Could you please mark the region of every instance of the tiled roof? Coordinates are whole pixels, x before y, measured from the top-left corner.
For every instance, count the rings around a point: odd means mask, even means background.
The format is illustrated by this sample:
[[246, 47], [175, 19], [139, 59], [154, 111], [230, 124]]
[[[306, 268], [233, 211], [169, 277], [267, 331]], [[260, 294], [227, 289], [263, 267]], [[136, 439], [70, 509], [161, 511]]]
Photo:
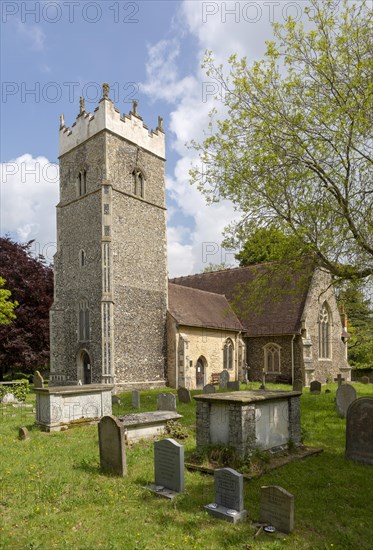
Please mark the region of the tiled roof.
[[170, 281], [171, 283], [199, 289], [225, 295], [247, 332], [247, 336], [262, 336], [300, 333], [301, 327], [301, 319], [315, 266], [308, 260], [300, 263], [284, 265], [272, 263], [258, 264], [246, 267], [228, 269], [175, 278]]
[[233, 311], [227, 300], [224, 296], [217, 294], [169, 283], [168, 292], [168, 308], [169, 312], [179, 324], [183, 325], [222, 329], [229, 330], [242, 331], [243, 327]]

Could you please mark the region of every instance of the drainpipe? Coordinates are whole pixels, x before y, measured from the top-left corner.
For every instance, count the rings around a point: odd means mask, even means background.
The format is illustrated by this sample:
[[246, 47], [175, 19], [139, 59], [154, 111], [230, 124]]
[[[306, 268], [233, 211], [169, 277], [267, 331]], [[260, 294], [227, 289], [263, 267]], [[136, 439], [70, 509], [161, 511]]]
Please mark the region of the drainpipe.
[[292, 338], [291, 345], [291, 370], [292, 386], [294, 383], [294, 372], [295, 368], [294, 361], [294, 341], [296, 337], [296, 334], [294, 334]]
[[[180, 330], [178, 325], [176, 325], [177, 327], [177, 331], [178, 337], [177, 342], [175, 338], [175, 384], [177, 390], [178, 388], [178, 373], [179, 375], [178, 369], [179, 371], [178, 353], [180, 338]], [[185, 356], [184, 359], [185, 361]]]

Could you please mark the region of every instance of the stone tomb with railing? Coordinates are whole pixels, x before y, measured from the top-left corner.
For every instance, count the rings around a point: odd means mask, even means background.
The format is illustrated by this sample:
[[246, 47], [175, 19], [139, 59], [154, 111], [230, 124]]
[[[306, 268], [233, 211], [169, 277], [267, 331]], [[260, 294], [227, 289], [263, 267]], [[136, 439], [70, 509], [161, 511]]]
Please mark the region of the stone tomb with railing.
[[301, 442], [300, 409], [300, 391], [278, 391], [255, 390], [251, 391], [237, 391], [230, 393], [223, 393], [199, 395], [194, 397], [197, 403], [196, 418], [196, 432], [197, 446], [225, 444], [235, 448], [238, 453], [242, 457], [254, 449], [269, 450], [274, 450], [286, 448], [290, 442], [295, 446], [299, 446]]

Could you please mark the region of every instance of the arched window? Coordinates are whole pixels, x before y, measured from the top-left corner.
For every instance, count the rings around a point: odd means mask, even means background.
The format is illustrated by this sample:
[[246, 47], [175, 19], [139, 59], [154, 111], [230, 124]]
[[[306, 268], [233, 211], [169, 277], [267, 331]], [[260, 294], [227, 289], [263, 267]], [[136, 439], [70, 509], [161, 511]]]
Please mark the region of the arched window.
[[233, 368], [233, 351], [234, 349], [232, 339], [228, 338], [225, 343], [223, 350], [223, 369], [232, 370]]
[[325, 301], [319, 313], [319, 359], [327, 359], [331, 357], [331, 340], [330, 336], [331, 332], [331, 316], [329, 306]]
[[88, 300], [82, 300], [79, 304], [79, 310], [78, 333], [79, 341], [86, 341], [90, 340], [90, 318], [88, 304]]
[[78, 175], [78, 192], [79, 196], [86, 194], [87, 190], [87, 171], [85, 170], [81, 171], [80, 171]]
[[85, 251], [83, 250], [82, 249], [79, 253], [79, 257], [80, 267], [84, 267], [86, 263]]
[[144, 196], [144, 177], [142, 173], [138, 170], [134, 170], [132, 173], [132, 190], [133, 194], [139, 196], [143, 198]]
[[270, 373], [280, 373], [281, 369], [281, 349], [279, 345], [272, 343], [268, 343], [264, 348], [264, 368], [265, 372]]

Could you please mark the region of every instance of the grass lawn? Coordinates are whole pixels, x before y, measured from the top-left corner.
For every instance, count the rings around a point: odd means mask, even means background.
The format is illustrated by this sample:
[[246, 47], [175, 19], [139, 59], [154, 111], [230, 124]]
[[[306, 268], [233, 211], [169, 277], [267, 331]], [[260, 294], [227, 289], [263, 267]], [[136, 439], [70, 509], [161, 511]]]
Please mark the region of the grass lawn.
[[[336, 415], [334, 402], [337, 384], [323, 385], [323, 394], [312, 396], [307, 388], [301, 398], [302, 420], [306, 445], [324, 448], [321, 455], [290, 463], [257, 479], [244, 482], [245, 500], [249, 521], [235, 526], [212, 518], [203, 509], [203, 505], [213, 501], [213, 477], [185, 470], [185, 493], [171, 502], [157, 497], [142, 487], [153, 480], [153, 442], [144, 442], [131, 446], [127, 451], [128, 476], [119, 479], [100, 472], [97, 426], [82, 426], [63, 432], [48, 434], [40, 432], [33, 424], [35, 418], [30, 409], [7, 406], [0, 411], [0, 449], [1, 466], [0, 515], [0, 548], [13, 550], [22, 549], [126, 550], [213, 549], [336, 549], [371, 550], [373, 546], [373, 467], [344, 460], [345, 421]], [[258, 519], [260, 486], [278, 484], [295, 495], [295, 531], [281, 540], [267, 534], [253, 540], [254, 531], [250, 522]], [[188, 428], [189, 438], [180, 442], [185, 445], [186, 461], [195, 448], [195, 400], [190, 404], [178, 404], [178, 412], [184, 415], [181, 423]], [[155, 410], [157, 391], [141, 392], [141, 411]], [[122, 393], [122, 405], [113, 407], [113, 414], [131, 413], [131, 394]], [[355, 385], [359, 396], [373, 396], [373, 385]], [[18, 441], [19, 426], [27, 426], [31, 436], [29, 441]], [[35, 403], [35, 396], [30, 393], [26, 403]], [[268, 385], [282, 390], [290, 387]], [[326, 386], [332, 393], [324, 394]]]

